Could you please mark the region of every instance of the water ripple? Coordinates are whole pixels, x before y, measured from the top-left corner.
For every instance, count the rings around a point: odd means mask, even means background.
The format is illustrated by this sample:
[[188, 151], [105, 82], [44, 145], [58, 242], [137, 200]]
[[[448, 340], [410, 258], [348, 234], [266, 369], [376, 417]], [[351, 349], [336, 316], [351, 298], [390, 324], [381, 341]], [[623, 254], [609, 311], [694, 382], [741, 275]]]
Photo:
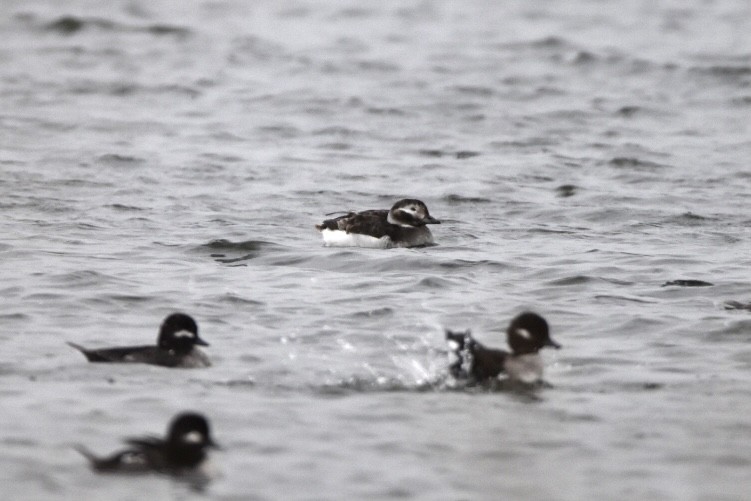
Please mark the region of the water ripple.
[[43, 25], [43, 29], [65, 35], [72, 35], [84, 30], [93, 28], [105, 32], [139, 32], [146, 33], [157, 36], [170, 35], [174, 35], [180, 37], [186, 37], [192, 34], [191, 30], [184, 27], [160, 24], [156, 24], [143, 26], [130, 26], [103, 18], [91, 17], [84, 17], [68, 15], [46, 23]]

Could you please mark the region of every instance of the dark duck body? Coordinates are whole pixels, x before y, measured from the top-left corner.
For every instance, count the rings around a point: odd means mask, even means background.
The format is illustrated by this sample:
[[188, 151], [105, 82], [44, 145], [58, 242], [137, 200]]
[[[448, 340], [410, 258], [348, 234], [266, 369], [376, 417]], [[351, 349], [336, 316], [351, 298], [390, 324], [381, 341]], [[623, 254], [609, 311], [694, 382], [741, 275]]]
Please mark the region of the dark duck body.
[[134, 474], [150, 472], [175, 475], [197, 472], [207, 458], [207, 448], [217, 447], [211, 436], [208, 421], [201, 415], [190, 411], [176, 415], [170, 425], [165, 438], [150, 436], [126, 439], [125, 441], [130, 447], [106, 457], [99, 457], [82, 447], [77, 447], [78, 451], [87, 458], [92, 468], [97, 472]]
[[175, 313], [168, 316], [162, 323], [156, 345], [147, 345], [131, 346], [97, 349], [88, 349], [74, 343], [67, 343], [82, 353], [91, 362], [116, 363], [142, 363], [167, 367], [191, 368], [206, 367], [210, 365], [209, 358], [197, 346], [209, 346], [206, 342], [199, 337], [197, 324], [193, 318], [183, 313]]

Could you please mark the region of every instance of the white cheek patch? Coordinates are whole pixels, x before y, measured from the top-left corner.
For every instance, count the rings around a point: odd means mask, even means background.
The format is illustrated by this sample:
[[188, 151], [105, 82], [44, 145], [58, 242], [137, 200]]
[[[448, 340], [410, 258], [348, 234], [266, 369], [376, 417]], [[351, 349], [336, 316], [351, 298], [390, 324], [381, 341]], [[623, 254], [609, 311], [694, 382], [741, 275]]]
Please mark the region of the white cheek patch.
[[460, 343], [455, 340], [451, 339], [447, 341], [448, 346], [451, 351], [458, 351], [460, 348]]
[[200, 444], [205, 442], [203, 434], [197, 431], [192, 431], [181, 436], [181, 440], [186, 443]]
[[181, 330], [176, 332], [172, 335], [176, 338], [195, 338], [195, 334], [192, 332], [185, 330]]
[[528, 330], [521, 328], [517, 328], [514, 332], [524, 339], [530, 340], [532, 338], [531, 334]]

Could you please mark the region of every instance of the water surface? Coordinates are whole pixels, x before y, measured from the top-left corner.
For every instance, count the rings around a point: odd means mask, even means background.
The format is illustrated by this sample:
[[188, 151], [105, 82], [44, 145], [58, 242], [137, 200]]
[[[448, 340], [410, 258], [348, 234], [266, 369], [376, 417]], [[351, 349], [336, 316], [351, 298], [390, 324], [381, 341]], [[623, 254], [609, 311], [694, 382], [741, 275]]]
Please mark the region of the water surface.
[[[7, 499], [499, 499], [744, 499], [751, 485], [751, 333], [749, 264], [751, 157], [751, 10], [746, 2], [494, 2], [174, 1], [10, 1], [0, 7], [0, 209], [1, 322], [0, 361], [2, 491]], [[452, 389], [445, 384], [444, 327], [472, 328], [479, 340], [501, 347], [509, 318], [527, 308], [544, 314], [563, 350], [544, 353], [549, 387], [530, 393]], [[80, 442], [101, 454], [118, 448], [120, 437], [162, 432], [172, 415], [185, 408], [206, 412], [224, 449], [213, 456], [219, 476], [202, 494], [169, 479], [100, 477], [91, 473], [71, 446]], [[443, 223], [433, 229], [438, 246], [422, 249], [328, 249], [312, 227], [333, 210], [384, 208], [406, 196], [421, 198]], [[94, 346], [151, 342], [164, 316], [180, 309], [196, 317], [215, 367], [192, 371], [87, 364], [65, 341]]]

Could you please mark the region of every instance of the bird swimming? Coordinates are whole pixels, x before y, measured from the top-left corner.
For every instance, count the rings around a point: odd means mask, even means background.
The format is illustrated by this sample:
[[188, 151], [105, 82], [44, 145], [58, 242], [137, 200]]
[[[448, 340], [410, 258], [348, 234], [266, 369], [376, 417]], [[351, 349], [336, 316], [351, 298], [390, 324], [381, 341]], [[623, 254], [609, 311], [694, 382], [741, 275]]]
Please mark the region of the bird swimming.
[[468, 379], [474, 382], [485, 382], [496, 378], [503, 373], [511, 380], [526, 383], [536, 383], [542, 381], [543, 363], [538, 351], [545, 347], [558, 348], [562, 347], [550, 337], [548, 323], [544, 318], [534, 312], [526, 312], [518, 315], [513, 319], [507, 329], [507, 341], [511, 351], [488, 348], [473, 338], [470, 331], [460, 332], [446, 331], [450, 354], [453, 360], [449, 367], [450, 374], [457, 379]]
[[200, 473], [200, 469], [207, 457], [207, 448], [218, 447], [211, 436], [208, 421], [203, 415], [193, 412], [184, 412], [175, 416], [170, 424], [165, 438], [150, 436], [124, 439], [130, 447], [105, 457], [99, 457], [80, 445], [75, 448], [87, 459], [94, 470], [103, 473], [120, 473], [135, 474], [152, 472], [173, 475]]
[[90, 362], [117, 363], [141, 363], [166, 367], [192, 368], [207, 367], [211, 365], [209, 360], [205, 353], [195, 346], [208, 346], [208, 343], [199, 337], [197, 324], [193, 318], [183, 313], [174, 313], [165, 318], [161, 325], [156, 345], [145, 345], [95, 349], [88, 349], [68, 341], [69, 345], [83, 353]]
[[314, 226], [322, 235], [325, 246], [339, 247], [362, 247], [377, 248], [412, 247], [434, 245], [433, 235], [427, 225], [432, 224], [440, 224], [439, 220], [431, 216], [425, 203], [416, 199], [403, 199], [396, 202], [390, 210], [367, 210], [359, 212], [351, 212], [335, 218], [325, 220], [320, 224]]

